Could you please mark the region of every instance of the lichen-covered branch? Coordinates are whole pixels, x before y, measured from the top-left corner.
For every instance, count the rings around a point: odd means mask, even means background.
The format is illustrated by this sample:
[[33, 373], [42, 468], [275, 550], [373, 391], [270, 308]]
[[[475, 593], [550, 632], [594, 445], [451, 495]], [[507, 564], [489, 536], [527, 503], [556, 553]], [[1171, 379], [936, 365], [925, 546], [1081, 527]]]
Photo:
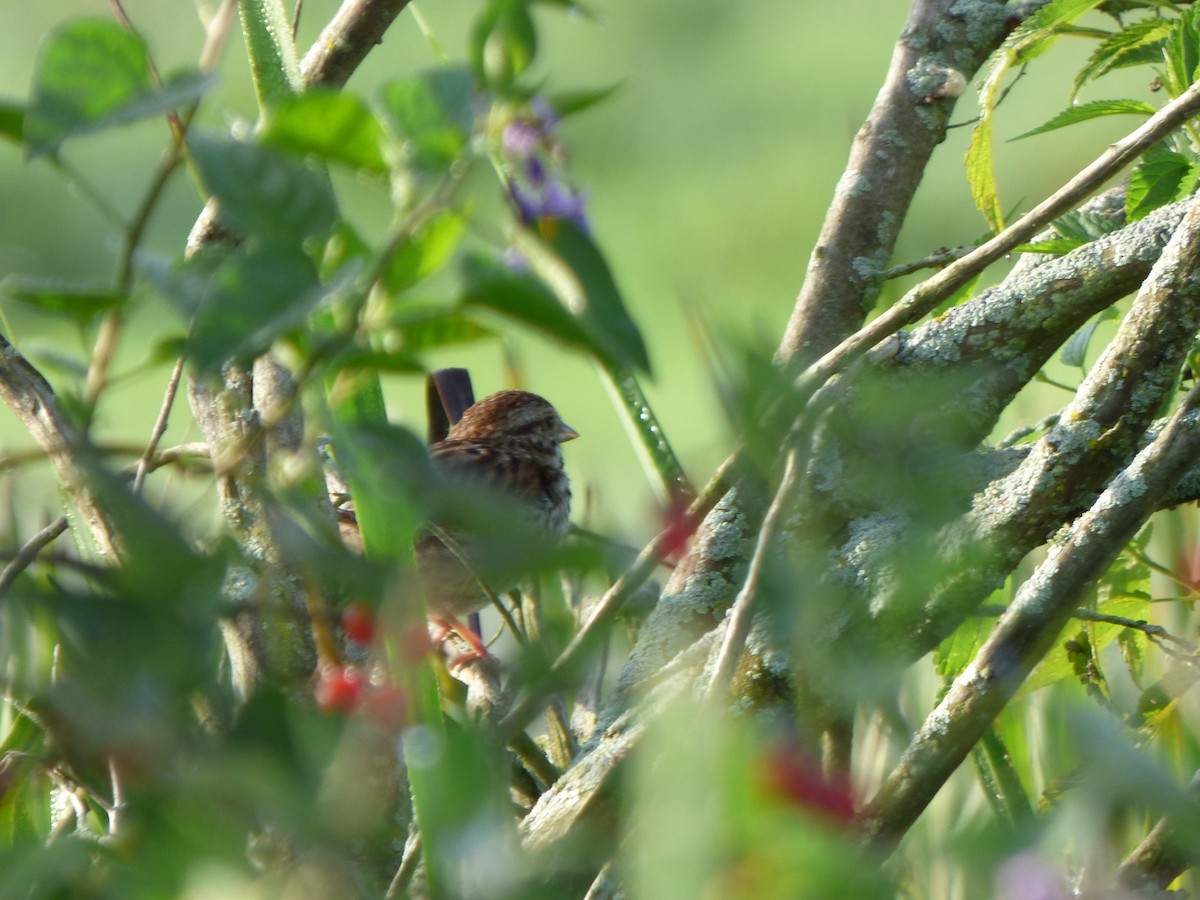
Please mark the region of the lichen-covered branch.
[[62, 485], [82, 516], [98, 551], [111, 562], [116, 562], [119, 556], [120, 539], [115, 527], [95, 500], [80, 465], [78, 454], [88, 452], [85, 434], [63, 411], [58, 397], [47, 380], [4, 336], [0, 334], [0, 395], [49, 459]]
[[887, 76], [867, 118], [855, 138], [847, 165], [837, 186], [780, 348], [781, 357], [806, 367], [860, 327], [877, 298], [902, 224], [934, 149], [944, 140], [950, 114], [973, 74], [1004, 37], [1006, 27], [1015, 24], [1013, 7], [1000, 1], [970, 4], [970, 11], [959, 11], [959, 0], [919, 0], [914, 4], [895, 48]]
[[[1200, 453], [1200, 389], [1193, 389], [1156, 439], [1119, 473], [1022, 588], [973, 662], [962, 672], [935, 711], [931, 713], [872, 804], [866, 825], [874, 843], [890, 847], [911, 825], [1039, 661], [1074, 610], [1083, 591], [1098, 578], [1187, 471]], [[1118, 403], [1136, 419], [1151, 414], [1162, 398], [1164, 373], [1178, 365], [1182, 353], [1179, 335], [1161, 335], [1162, 317], [1184, 316], [1185, 346], [1200, 316], [1200, 205], [1193, 205], [1138, 297], [1124, 327], [1079, 394], [1080, 409], [1064, 414], [1068, 430], [1056, 435], [1053, 430], [1025, 462], [1033, 471], [1049, 475], [1055, 470], [1070, 483], [1085, 478], [1082, 472], [1065, 472], [1044, 462], [1052, 456], [1064, 467], [1086, 467], [1090, 454], [1118, 457], [1127, 438], [1120, 414], [1109, 416]], [[1005, 514], [1019, 506], [1035, 507], [1036, 489], [1020, 478], [1012, 486], [1016, 496]], [[1139, 378], [1107, 358], [1146, 360], [1146, 372]], [[993, 494], [990, 504], [1004, 504], [1007, 497]]]
[[[994, 588], [1023, 555], [1046, 540], [1106, 483], [1136, 452], [1173, 385], [1200, 321], [1200, 280], [1192, 273], [1200, 256], [1195, 233], [1200, 211], [1193, 203], [1159, 260], [1151, 270], [1121, 327], [1056, 423], [1033, 447], [1017, 469], [977, 496], [970, 514], [942, 535], [943, 563], [960, 571], [925, 607], [925, 622], [918, 628], [916, 652], [928, 650], [953, 630], [962, 615]], [[982, 548], [985, 565], [962, 566], [961, 558]], [[1179, 471], [1177, 483], [1191, 467]]]
[[[274, 608], [301, 615], [307, 606], [303, 590], [276, 533], [283, 524], [257, 493], [266, 477], [269, 456], [279, 451], [297, 451], [303, 427], [292, 401], [296, 387], [282, 368], [268, 358], [257, 362], [251, 370], [228, 367], [222, 385], [207, 385], [191, 380], [188, 394], [193, 413], [212, 448], [214, 459], [234, 447], [240, 455], [236, 471], [217, 471], [223, 515], [247, 557], [258, 570], [230, 583], [235, 607], [244, 611], [234, 621], [223, 623], [226, 640], [234, 666], [234, 680], [242, 694], [249, 692], [262, 671], [276, 669], [281, 676], [312, 669], [307, 638], [286, 627], [269, 636], [257, 611], [263, 608], [264, 594]], [[301, 62], [301, 78], [306, 87], [341, 87], [381, 38], [408, 0], [347, 0]], [[188, 237], [187, 251], [190, 256], [218, 243], [236, 243], [239, 239], [221, 226], [216, 202], [207, 203]], [[283, 411], [271, 417], [267, 434], [257, 434], [266, 424], [268, 410]]]
[[872, 803], [865, 825], [873, 843], [890, 847], [905, 832], [967, 754], [1045, 653], [1074, 611], [1081, 593], [1099, 577], [1154, 510], [1159, 499], [1193, 462], [1200, 449], [1200, 391], [1194, 391], [1162, 432], [1113, 482], [1073, 527], [1065, 543], [1052, 549], [1045, 561], [1024, 585], [984, 645], [926, 721]]

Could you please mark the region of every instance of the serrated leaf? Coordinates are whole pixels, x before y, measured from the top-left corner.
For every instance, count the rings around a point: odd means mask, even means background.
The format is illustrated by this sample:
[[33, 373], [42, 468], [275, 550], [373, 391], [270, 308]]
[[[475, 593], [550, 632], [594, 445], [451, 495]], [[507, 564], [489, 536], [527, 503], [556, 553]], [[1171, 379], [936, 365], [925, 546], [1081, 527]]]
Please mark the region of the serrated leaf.
[[4, 294], [53, 315], [70, 318], [82, 327], [87, 325], [101, 315], [126, 304], [128, 295], [113, 290], [109, 285], [63, 278], [39, 278], [12, 276], [4, 280], [0, 288]]
[[1042, 125], [1009, 140], [1014, 141], [1055, 130], [1070, 125], [1104, 116], [1128, 114], [1150, 116], [1157, 112], [1154, 106], [1146, 102], [1131, 100], [1100, 100], [1084, 104], [1070, 107], [1056, 115]]
[[1062, 363], [1067, 366], [1083, 368], [1088, 347], [1097, 327], [1103, 321], [1119, 318], [1117, 310], [1113, 307], [1108, 307], [1100, 313], [1094, 316], [1064, 343], [1060, 358]]
[[69, 22], [50, 33], [42, 44], [35, 67], [31, 98], [25, 113], [22, 132], [25, 144], [32, 156], [54, 153], [66, 138], [158, 114], [197, 99], [212, 82], [212, 78], [194, 73], [182, 74], [159, 89], [152, 84], [146, 59], [146, 49], [142, 40], [109, 20], [82, 19]]
[[1126, 58], [1147, 47], [1161, 45], [1175, 26], [1175, 21], [1165, 18], [1149, 18], [1128, 25], [1105, 40], [1095, 49], [1074, 80], [1068, 99], [1071, 103], [1080, 89], [1087, 83], [1122, 65]]
[[461, 67], [445, 67], [424, 72], [416, 77], [393, 81], [382, 85], [375, 95], [375, 105], [385, 125], [399, 145], [401, 153], [407, 162], [418, 169], [437, 172], [445, 169], [458, 158], [467, 146], [474, 125], [474, 114], [471, 100], [472, 80], [468, 70]]
[[1160, 144], [1149, 149], [1132, 172], [1126, 194], [1126, 216], [1130, 222], [1139, 220], [1152, 211], [1174, 200], [1181, 184], [1191, 168], [1193, 160]]
[[219, 200], [221, 221], [243, 235], [273, 242], [299, 242], [308, 237], [327, 234], [337, 221], [337, 205], [327, 176], [272, 148], [222, 135], [194, 131], [188, 135], [188, 147], [205, 186]]
[[1195, 79], [1197, 66], [1200, 62], [1200, 10], [1194, 6], [1181, 14], [1166, 42], [1167, 67], [1163, 75], [1171, 96], [1179, 96]]
[[267, 144], [297, 155], [312, 154], [328, 162], [342, 164], [357, 170], [382, 174], [389, 171], [381, 149], [385, 136], [382, 126], [363, 100], [351, 93], [328, 90], [311, 90], [302, 94], [284, 98], [266, 117], [263, 139]]
[[983, 215], [989, 227], [994, 232], [1000, 232], [1004, 226], [1004, 216], [997, 191], [992, 154], [992, 121], [990, 115], [985, 115], [974, 129], [964, 162], [968, 181], [976, 207]]
[[1182, 200], [1194, 193], [1200, 183], [1200, 160], [1193, 160], [1188, 169], [1181, 179], [1178, 187], [1176, 191], [1175, 200]]
[[[1094, 651], [1097, 655], [1123, 630], [1124, 626], [1110, 623], [1082, 621], [1073, 619], [1063, 630], [1055, 642], [1054, 647], [1034, 669], [1019, 690], [1016, 699], [1022, 698], [1049, 685], [1075, 674], [1072, 660], [1063, 645], [1070, 636], [1082, 630], [1088, 630]], [[1103, 614], [1138, 621], [1144, 620], [1148, 616], [1151, 602], [1148, 597], [1136, 596], [1121, 596], [1098, 604], [1095, 611]]]
[[1002, 230], [1004, 222], [1003, 209], [999, 201], [993, 162], [993, 137], [992, 116], [1000, 94], [1000, 85], [1010, 67], [1029, 61], [1047, 51], [1074, 20], [1102, 0], [1052, 0], [1039, 9], [1009, 35], [990, 59], [980, 91], [980, 119], [972, 135], [965, 162], [967, 178], [976, 205], [994, 232]]
[[1125, 224], [1123, 216], [1085, 210], [1074, 210], [1064, 214], [1054, 221], [1053, 225], [1056, 231], [1065, 238], [1085, 243], [1120, 229]]
[[991, 616], [970, 616], [960, 624], [958, 628], [938, 646], [934, 653], [934, 664], [938, 675], [946, 679], [955, 679], [974, 658], [996, 624], [996, 618]]

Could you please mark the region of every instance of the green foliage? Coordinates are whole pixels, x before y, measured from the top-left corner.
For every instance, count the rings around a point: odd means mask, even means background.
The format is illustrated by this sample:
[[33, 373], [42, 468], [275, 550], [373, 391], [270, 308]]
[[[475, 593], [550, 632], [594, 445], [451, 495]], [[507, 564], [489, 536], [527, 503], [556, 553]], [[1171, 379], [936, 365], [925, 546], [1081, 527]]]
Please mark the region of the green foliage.
[[[210, 83], [210, 79], [194, 74], [182, 74], [160, 86], [152, 83], [146, 57], [147, 49], [141, 40], [111, 21], [85, 19], [68, 23], [48, 36], [42, 45], [29, 103], [26, 109], [21, 134], [31, 155], [55, 154], [66, 138], [153, 116], [198, 100]], [[9, 134], [15, 124], [10, 112]]]

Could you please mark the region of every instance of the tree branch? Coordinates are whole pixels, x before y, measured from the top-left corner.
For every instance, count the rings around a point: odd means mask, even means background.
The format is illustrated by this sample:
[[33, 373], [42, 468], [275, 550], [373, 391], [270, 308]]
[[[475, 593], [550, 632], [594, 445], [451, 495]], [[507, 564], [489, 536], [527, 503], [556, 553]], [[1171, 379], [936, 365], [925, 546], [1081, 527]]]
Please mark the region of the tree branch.
[[[1115, 479], [1071, 529], [1069, 538], [1052, 552], [1023, 587], [974, 660], [955, 681], [939, 706], [928, 718], [870, 806], [866, 827], [873, 844], [890, 847], [908, 828], [977, 741], [1047, 650], [1076, 607], [1079, 594], [1108, 567], [1165, 495], [1193, 463], [1200, 448], [1200, 391], [1197, 387], [1188, 396], [1160, 434]], [[1148, 322], [1165, 306], [1178, 315], [1180, 305], [1190, 305], [1193, 319], [1200, 304], [1200, 278], [1194, 272], [1200, 260], [1200, 205], [1194, 204], [1134, 305], [1157, 307], [1129, 316], [1134, 321]], [[1136, 409], [1162, 396], [1140, 384], [1125, 402]], [[1141, 334], [1140, 350], [1154, 354], [1149, 334]]]
[[967, 81], [1002, 40], [1015, 15], [1005, 2], [973, 3], [970, 13], [956, 14], [956, 0], [916, 0], [893, 52], [890, 68], [872, 108], [854, 141], [847, 166], [838, 184], [778, 353], [799, 366], [810, 364], [859, 328], [878, 296], [901, 227], [934, 149], [944, 140], [950, 115]]

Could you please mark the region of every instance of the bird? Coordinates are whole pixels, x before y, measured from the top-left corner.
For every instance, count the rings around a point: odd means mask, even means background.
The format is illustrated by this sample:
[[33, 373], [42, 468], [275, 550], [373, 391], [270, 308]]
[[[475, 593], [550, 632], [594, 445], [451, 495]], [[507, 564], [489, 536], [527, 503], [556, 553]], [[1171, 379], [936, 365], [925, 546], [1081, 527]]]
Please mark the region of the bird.
[[[515, 584], [503, 581], [514, 574], [511, 560], [498, 559], [514, 548], [505, 539], [513, 538], [557, 544], [569, 529], [571, 491], [560, 445], [579, 436], [544, 397], [522, 390], [503, 390], [488, 395], [467, 408], [445, 438], [429, 447], [433, 469], [456, 502], [445, 504], [447, 510], [496, 512], [497, 507], [508, 515], [489, 519], [504, 534], [482, 534], [475, 531], [488, 516], [450, 516], [419, 534], [415, 541], [417, 568], [429, 618], [446, 633], [457, 633], [472, 646], [475, 656], [487, 655], [478, 637], [458, 620], [486, 606], [489, 597], [480, 584], [481, 575], [493, 591], [503, 591]], [[357, 530], [351, 506], [340, 506], [337, 510], [344, 537], [349, 545]], [[502, 580], [492, 583], [487, 577], [494, 572]]]

